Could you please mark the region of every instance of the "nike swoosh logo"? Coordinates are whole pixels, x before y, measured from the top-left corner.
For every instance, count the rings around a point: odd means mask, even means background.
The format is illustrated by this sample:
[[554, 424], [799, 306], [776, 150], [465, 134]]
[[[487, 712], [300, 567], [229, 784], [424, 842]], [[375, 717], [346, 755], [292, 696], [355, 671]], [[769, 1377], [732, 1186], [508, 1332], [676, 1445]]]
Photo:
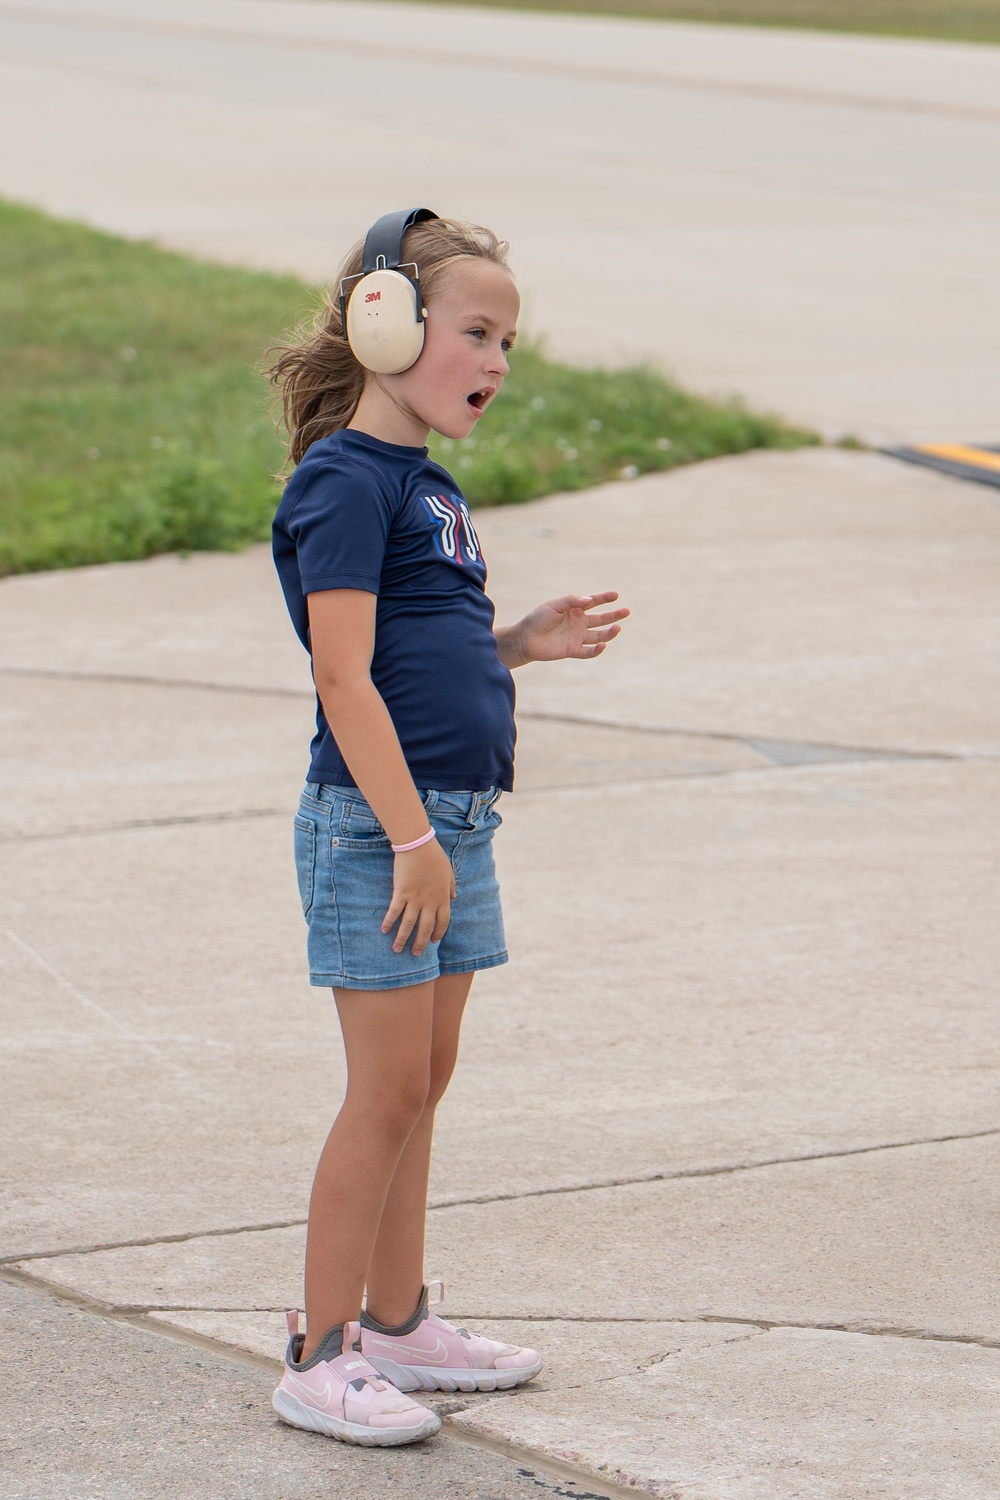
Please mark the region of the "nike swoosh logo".
[[401, 1355], [418, 1363], [426, 1365], [446, 1365], [450, 1358], [449, 1351], [439, 1338], [437, 1339], [433, 1350], [421, 1349], [411, 1345], [401, 1344], [394, 1340], [390, 1343], [393, 1356]]
[[286, 1378], [308, 1395], [311, 1404], [324, 1407], [329, 1407], [331, 1395], [331, 1386], [329, 1380], [326, 1381], [324, 1389], [322, 1393], [313, 1386], [299, 1379], [290, 1371], [286, 1371]]

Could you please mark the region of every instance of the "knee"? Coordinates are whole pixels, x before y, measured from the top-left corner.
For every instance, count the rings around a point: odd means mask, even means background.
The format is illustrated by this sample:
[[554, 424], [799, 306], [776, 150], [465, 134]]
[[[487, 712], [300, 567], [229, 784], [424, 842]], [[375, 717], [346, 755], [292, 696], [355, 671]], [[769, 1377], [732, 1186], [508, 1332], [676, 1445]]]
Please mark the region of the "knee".
[[433, 1110], [439, 1104], [447, 1089], [454, 1071], [456, 1059], [455, 1054], [451, 1053], [445, 1056], [433, 1057], [431, 1064], [425, 1107]]
[[389, 1137], [405, 1138], [410, 1134], [427, 1105], [429, 1092], [429, 1076], [426, 1072], [418, 1071], [394, 1081], [393, 1086], [382, 1089], [369, 1103], [372, 1117], [376, 1120], [382, 1132]]

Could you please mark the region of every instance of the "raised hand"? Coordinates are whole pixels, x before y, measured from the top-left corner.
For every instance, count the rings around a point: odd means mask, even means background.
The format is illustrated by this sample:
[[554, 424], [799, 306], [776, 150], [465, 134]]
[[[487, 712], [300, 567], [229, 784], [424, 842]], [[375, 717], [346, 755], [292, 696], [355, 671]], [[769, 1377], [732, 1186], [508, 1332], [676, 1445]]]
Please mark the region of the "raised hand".
[[[588, 595], [568, 595], [540, 604], [509, 631], [509, 655], [517, 660], [507, 660], [509, 666], [535, 661], [548, 661], [569, 658], [590, 659], [600, 655], [621, 630], [619, 622], [631, 614], [628, 608], [601, 609], [620, 598], [615, 590]], [[503, 641], [500, 654], [507, 659], [508, 653], [503, 650]]]

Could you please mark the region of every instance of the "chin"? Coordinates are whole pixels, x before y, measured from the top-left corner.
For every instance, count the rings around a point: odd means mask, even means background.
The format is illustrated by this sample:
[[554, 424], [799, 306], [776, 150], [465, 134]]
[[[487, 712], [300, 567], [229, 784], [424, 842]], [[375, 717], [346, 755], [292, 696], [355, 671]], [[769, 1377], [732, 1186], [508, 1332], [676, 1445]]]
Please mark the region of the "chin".
[[459, 441], [471, 435], [477, 425], [477, 420], [458, 422], [447, 425], [435, 425], [435, 430], [442, 436], [455, 441]]

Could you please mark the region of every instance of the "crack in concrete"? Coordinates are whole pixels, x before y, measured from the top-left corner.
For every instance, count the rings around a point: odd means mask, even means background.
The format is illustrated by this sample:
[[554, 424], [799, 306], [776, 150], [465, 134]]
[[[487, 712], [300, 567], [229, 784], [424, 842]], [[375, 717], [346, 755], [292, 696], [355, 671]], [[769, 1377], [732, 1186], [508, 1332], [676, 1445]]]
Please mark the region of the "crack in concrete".
[[[986, 1129], [836, 1150], [709, 1167], [691, 1168], [584, 1183], [525, 1190], [521, 1192], [430, 1202], [427, 1212], [440, 1212], [460, 1207], [478, 1207], [542, 1197], [608, 1190], [631, 1186], [744, 1173], [773, 1167], [847, 1158], [862, 1155], [988, 1138], [1000, 1135], [1000, 1126]], [[201, 1239], [271, 1231], [305, 1226], [307, 1219], [300, 1217], [280, 1220], [188, 1231], [172, 1234], [119, 1240], [66, 1248], [22, 1252], [0, 1257], [0, 1268], [36, 1260], [95, 1254], [126, 1248], [147, 1248]]]
[[[746, 1342], [769, 1331], [767, 1327], [760, 1325], [753, 1325], [747, 1332], [725, 1339], [714, 1341], [709, 1345], [700, 1345], [696, 1347], [707, 1347], [716, 1348]], [[635, 1373], [642, 1373], [663, 1363], [674, 1356], [687, 1352], [687, 1348], [683, 1347], [666, 1349], [661, 1353], [651, 1356], [635, 1367]], [[609, 1377], [609, 1379], [621, 1379], [621, 1376]]]

